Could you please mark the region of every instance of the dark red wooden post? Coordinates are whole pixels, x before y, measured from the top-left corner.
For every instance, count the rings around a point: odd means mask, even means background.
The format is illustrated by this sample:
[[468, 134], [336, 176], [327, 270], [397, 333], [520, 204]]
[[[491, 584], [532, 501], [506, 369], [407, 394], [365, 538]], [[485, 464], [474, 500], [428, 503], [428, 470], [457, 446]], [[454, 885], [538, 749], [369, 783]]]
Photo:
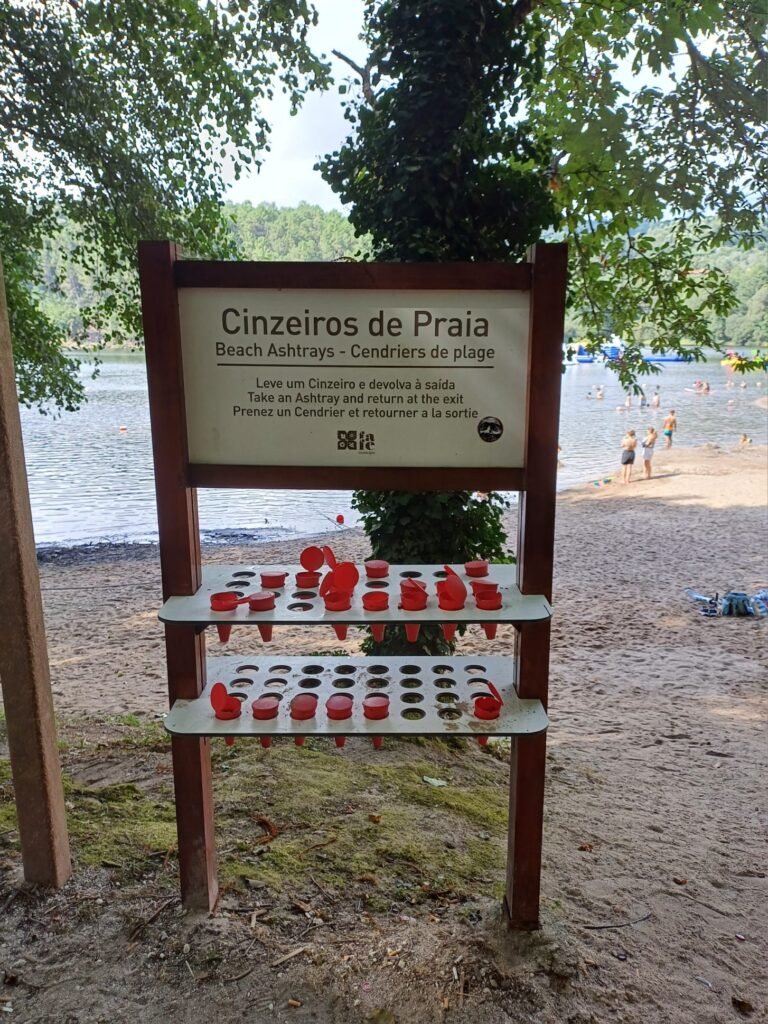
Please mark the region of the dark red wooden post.
[[[201, 563], [196, 490], [187, 485], [187, 445], [179, 318], [174, 268], [177, 248], [169, 242], [140, 242], [139, 263], [155, 471], [163, 597], [192, 595], [201, 584]], [[189, 907], [212, 909], [218, 897], [210, 751], [209, 739], [172, 737], [172, 748], [182, 900]], [[165, 625], [169, 697], [171, 705], [176, 699], [194, 699], [205, 686], [205, 650], [203, 634], [190, 625]]]
[[[518, 542], [518, 584], [522, 593], [541, 594], [551, 601], [552, 589], [557, 459], [562, 351], [567, 265], [567, 246], [561, 243], [535, 247], [532, 253], [533, 271], [530, 314], [530, 351], [525, 468], [525, 489], [520, 498]], [[507, 875], [505, 906], [511, 928], [538, 929], [546, 749], [546, 732], [533, 737], [512, 737]], [[541, 700], [546, 710], [548, 697], [550, 622], [527, 623], [520, 631], [517, 646], [518, 696]]]

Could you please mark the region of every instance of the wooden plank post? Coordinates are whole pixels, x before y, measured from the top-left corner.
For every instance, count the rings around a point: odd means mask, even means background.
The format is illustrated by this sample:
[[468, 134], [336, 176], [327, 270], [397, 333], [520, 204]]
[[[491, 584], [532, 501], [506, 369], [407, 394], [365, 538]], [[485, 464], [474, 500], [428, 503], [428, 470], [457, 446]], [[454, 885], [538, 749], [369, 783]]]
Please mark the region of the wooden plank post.
[[15, 372], [2, 269], [0, 263], [0, 619], [4, 635], [0, 647], [0, 677], [17, 811], [24, 876], [27, 881], [57, 887], [61, 886], [72, 872], [51, 688], [44, 621], [15, 380]]
[[[187, 443], [179, 319], [174, 272], [177, 248], [170, 242], [140, 242], [139, 257], [145, 348], [147, 361], [162, 578], [163, 598], [193, 594], [201, 584], [201, 561], [196, 490], [187, 484]], [[182, 900], [187, 907], [212, 910], [218, 897], [210, 748], [209, 739], [172, 737], [172, 751]], [[205, 685], [205, 650], [203, 634], [192, 626], [166, 625], [165, 632], [169, 701], [197, 698]]]
[[[532, 251], [533, 272], [530, 315], [530, 351], [525, 470], [525, 489], [520, 498], [518, 541], [518, 584], [522, 593], [543, 594], [551, 602], [552, 590], [558, 436], [562, 362], [562, 348], [567, 270], [567, 246], [563, 244], [537, 245]], [[546, 732], [532, 737], [513, 737], [511, 753], [510, 803], [505, 909], [510, 927], [524, 931], [539, 928], [539, 916], [546, 750]], [[546, 710], [548, 701], [550, 622], [527, 624], [519, 633], [517, 645], [517, 673], [519, 697], [541, 700]]]

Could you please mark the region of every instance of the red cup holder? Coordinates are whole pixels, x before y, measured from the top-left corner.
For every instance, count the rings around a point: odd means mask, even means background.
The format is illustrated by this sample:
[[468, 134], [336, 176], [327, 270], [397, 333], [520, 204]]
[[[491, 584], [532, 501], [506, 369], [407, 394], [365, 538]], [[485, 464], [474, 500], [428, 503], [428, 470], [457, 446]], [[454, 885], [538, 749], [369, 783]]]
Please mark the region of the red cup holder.
[[476, 607], [481, 610], [499, 610], [502, 606], [502, 596], [499, 592], [487, 594], [476, 594]]
[[483, 577], [488, 575], [489, 567], [489, 563], [485, 560], [477, 560], [464, 563], [464, 570], [469, 577]]
[[371, 694], [364, 699], [363, 704], [363, 711], [365, 719], [374, 720], [378, 720], [387, 718], [389, 714], [389, 706], [390, 702], [389, 697], [379, 694]]
[[212, 594], [210, 598], [210, 604], [211, 610], [219, 612], [229, 612], [235, 610], [239, 600], [237, 594], [225, 591]]
[[334, 694], [326, 701], [326, 707], [327, 717], [331, 720], [337, 721], [349, 719], [352, 714], [353, 700], [352, 696], [345, 694]]
[[216, 718], [220, 720], [232, 720], [240, 717], [242, 708], [242, 704], [241, 700], [234, 696], [228, 694], [226, 686], [220, 682], [216, 682], [212, 688], [210, 696], [210, 701]]
[[290, 707], [290, 715], [293, 720], [308, 720], [315, 717], [318, 699], [316, 695], [303, 693], [296, 696], [291, 700]]
[[369, 560], [364, 563], [365, 570], [367, 578], [378, 579], [388, 576], [390, 566], [388, 562], [384, 560]]
[[275, 609], [275, 595], [270, 591], [262, 591], [251, 595], [248, 601], [249, 610], [253, 612], [261, 612]]
[[283, 587], [288, 574], [287, 572], [266, 572], [261, 574], [261, 586], [266, 589], [274, 588], [279, 589]]
[[257, 720], [266, 720], [273, 719], [277, 717], [280, 701], [280, 695], [264, 695], [253, 702], [252, 707], [253, 718]]
[[327, 611], [345, 611], [350, 609], [351, 605], [351, 596], [348, 592], [335, 591], [331, 591], [324, 596], [325, 607]]
[[303, 589], [313, 589], [317, 587], [320, 581], [321, 573], [316, 571], [303, 571], [296, 573], [295, 580], [298, 588]]
[[362, 599], [363, 608], [368, 611], [373, 612], [385, 611], [389, 607], [389, 594], [374, 590], [364, 593]]

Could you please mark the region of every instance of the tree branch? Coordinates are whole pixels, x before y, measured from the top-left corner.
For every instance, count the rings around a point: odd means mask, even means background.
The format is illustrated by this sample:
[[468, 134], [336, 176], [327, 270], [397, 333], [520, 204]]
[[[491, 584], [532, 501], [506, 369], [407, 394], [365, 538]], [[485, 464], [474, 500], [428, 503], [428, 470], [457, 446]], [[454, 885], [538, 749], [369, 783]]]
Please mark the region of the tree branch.
[[361, 79], [361, 86], [364, 97], [370, 106], [375, 106], [375, 94], [371, 82], [371, 71], [373, 67], [373, 62], [369, 59], [364, 67], [359, 65], [340, 51], [333, 49], [332, 54], [347, 64]]

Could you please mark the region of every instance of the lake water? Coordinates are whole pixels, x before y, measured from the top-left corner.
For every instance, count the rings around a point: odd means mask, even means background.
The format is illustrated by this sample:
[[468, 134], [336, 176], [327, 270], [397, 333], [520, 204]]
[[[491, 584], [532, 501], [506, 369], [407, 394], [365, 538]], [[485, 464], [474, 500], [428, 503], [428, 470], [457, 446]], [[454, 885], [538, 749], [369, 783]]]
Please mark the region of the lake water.
[[[89, 399], [80, 411], [55, 418], [22, 409], [22, 423], [36, 539], [39, 544], [78, 544], [97, 541], [144, 541], [156, 539], [157, 533], [149, 416], [143, 356], [107, 355], [95, 381], [86, 365], [81, 370]], [[635, 398], [631, 410], [616, 411], [625, 398], [614, 374], [601, 363], [570, 365], [564, 374], [560, 436], [562, 467], [557, 481], [561, 490], [616, 471], [622, 434], [631, 426], [640, 434], [651, 422], [659, 429], [668, 409], [675, 408], [680, 427], [674, 444], [688, 446], [711, 442], [732, 448], [744, 431], [758, 444], [768, 440], [768, 413], [755, 403], [768, 392], [768, 374], [747, 376], [747, 389], [738, 387], [742, 379], [716, 360], [705, 364], [664, 364], [663, 373], [648, 380], [649, 395], [658, 382], [663, 400], [659, 410], [640, 410]], [[244, 532], [261, 537], [308, 534], [334, 529], [336, 514], [344, 514], [347, 527], [356, 522], [348, 491], [199, 491], [201, 532], [206, 539], [228, 540]], [[710, 396], [697, 395], [687, 390], [696, 378], [710, 382]], [[604, 401], [587, 400], [586, 394], [598, 384], [605, 385]], [[728, 379], [737, 381], [735, 388], [726, 388]]]

